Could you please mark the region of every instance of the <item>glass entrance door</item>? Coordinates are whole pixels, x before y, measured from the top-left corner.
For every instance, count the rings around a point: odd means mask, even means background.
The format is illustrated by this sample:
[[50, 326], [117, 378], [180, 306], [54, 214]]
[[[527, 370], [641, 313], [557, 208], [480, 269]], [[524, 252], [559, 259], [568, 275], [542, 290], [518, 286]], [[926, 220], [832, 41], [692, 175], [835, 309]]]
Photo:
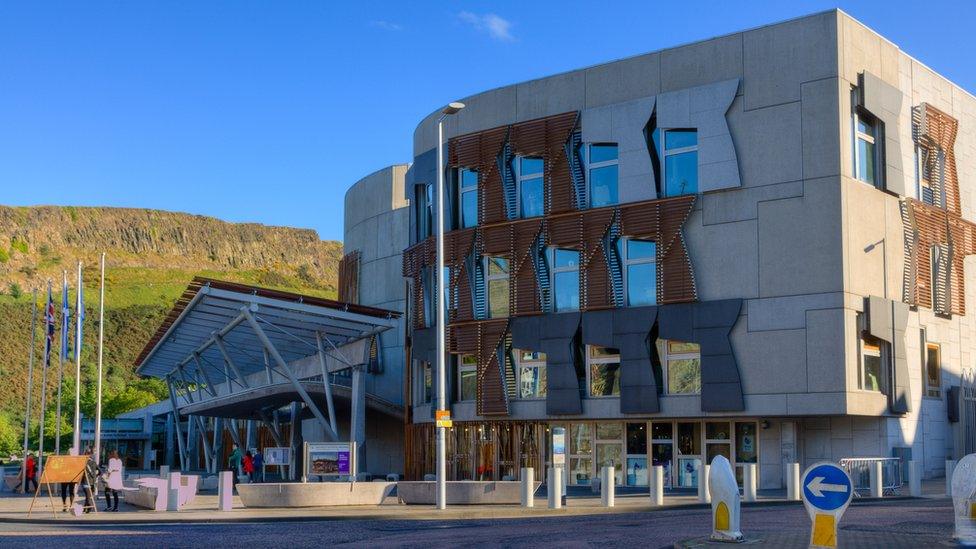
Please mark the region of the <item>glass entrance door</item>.
[[668, 487], [672, 486], [673, 476], [673, 424], [670, 422], [653, 422], [651, 425], [651, 455], [652, 465], [663, 467], [664, 482], [664, 486]]
[[619, 422], [596, 423], [596, 469], [595, 474], [599, 474], [603, 466], [614, 466], [616, 484], [622, 484], [623, 480], [622, 461], [623, 451], [623, 423]]
[[677, 479], [677, 486], [685, 488], [697, 488], [702, 458], [702, 450], [701, 443], [702, 437], [701, 422], [677, 422], [677, 450], [678, 454], [676, 475]]
[[647, 422], [639, 423], [626, 423], [626, 464], [627, 468], [626, 475], [626, 485], [631, 486], [648, 486], [647, 449]]

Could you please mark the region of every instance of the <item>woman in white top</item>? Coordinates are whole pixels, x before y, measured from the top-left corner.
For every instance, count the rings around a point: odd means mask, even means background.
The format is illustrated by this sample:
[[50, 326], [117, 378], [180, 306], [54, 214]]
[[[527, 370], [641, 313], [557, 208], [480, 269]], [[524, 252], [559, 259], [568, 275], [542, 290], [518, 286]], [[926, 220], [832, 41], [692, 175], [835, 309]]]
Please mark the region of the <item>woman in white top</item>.
[[[119, 458], [117, 451], [113, 450], [109, 455], [106, 485], [106, 501], [107, 507], [106, 511], [118, 511], [118, 497], [119, 492], [123, 487], [123, 466], [122, 462]], [[114, 496], [114, 505], [112, 505], [112, 499]]]

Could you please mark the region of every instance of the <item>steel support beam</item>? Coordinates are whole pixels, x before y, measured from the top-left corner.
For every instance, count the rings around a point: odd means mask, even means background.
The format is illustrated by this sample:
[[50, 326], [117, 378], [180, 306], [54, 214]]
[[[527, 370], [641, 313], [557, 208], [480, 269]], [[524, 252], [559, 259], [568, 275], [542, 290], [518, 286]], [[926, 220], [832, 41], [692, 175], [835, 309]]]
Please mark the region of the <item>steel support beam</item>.
[[356, 470], [352, 472], [352, 480], [356, 480], [360, 469], [365, 462], [365, 453], [363, 452], [365, 443], [365, 382], [363, 372], [364, 366], [357, 366], [352, 368], [351, 407], [350, 430], [350, 437], [356, 446]]
[[[226, 363], [231, 369], [240, 381], [240, 382], [246, 389], [250, 388], [248, 381], [231, 358], [223, 341], [222, 336], [215, 333], [213, 337], [213, 341], [223, 357]], [[247, 318], [250, 320], [254, 318], [248, 314]]]
[[334, 433], [338, 433], [336, 422], [336, 418], [332, 391], [326, 364], [324, 347], [323, 347], [321, 334], [316, 331], [316, 340], [318, 352], [318, 356], [323, 379], [323, 386], [326, 397], [327, 405], [327, 409], [330, 424]]
[[171, 377], [167, 376], [166, 381], [168, 387], [172, 410], [180, 460], [180, 470], [187, 470], [187, 459], [185, 445], [182, 434], [182, 430], [180, 424], [180, 416], [177, 404], [175, 392]]
[[303, 401], [310, 409], [322, 426], [326, 434], [334, 440], [338, 440], [338, 436], [292, 371], [291, 369], [278, 352], [259, 324], [245, 307], [242, 313], [272, 358], [279, 367], [287, 376], [301, 397]]

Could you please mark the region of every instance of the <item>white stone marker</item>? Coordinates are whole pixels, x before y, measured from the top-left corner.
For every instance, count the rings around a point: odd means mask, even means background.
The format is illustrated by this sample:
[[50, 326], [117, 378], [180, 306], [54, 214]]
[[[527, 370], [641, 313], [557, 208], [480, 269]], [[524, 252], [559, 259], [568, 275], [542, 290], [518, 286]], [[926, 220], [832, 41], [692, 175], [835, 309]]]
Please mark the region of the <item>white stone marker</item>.
[[954, 538], [961, 546], [976, 546], [976, 454], [969, 454], [954, 465], [950, 486], [953, 500], [955, 529]]
[[562, 467], [549, 467], [547, 482], [548, 502], [549, 509], [560, 509], [562, 506], [562, 486], [561, 479]]
[[699, 471], [698, 487], [698, 500], [702, 503], [710, 503], [710, 498], [708, 482], [710, 464], [702, 464]]
[[530, 467], [528, 468], [522, 468], [520, 473], [521, 481], [521, 496], [520, 501], [522, 507], [530, 508], [534, 507], [534, 469]]
[[952, 480], [956, 464], [956, 460], [947, 459], [945, 462], [946, 497], [953, 497], [952, 486]]
[[870, 489], [870, 497], [877, 498], [883, 498], [883, 463], [879, 461], [870, 463], [869, 475]]
[[710, 493], [712, 513], [712, 531], [710, 539], [718, 541], [741, 541], [743, 536], [740, 530], [740, 496], [738, 487], [732, 467], [727, 458], [721, 455], [714, 457], [707, 474], [708, 493]]
[[167, 511], [179, 511], [179, 495], [181, 484], [181, 476], [180, 472], [171, 472], [168, 476], [166, 485], [167, 495]]
[[921, 463], [912, 459], [908, 464], [909, 468], [909, 492], [912, 497], [921, 497], [922, 493], [921, 488]]
[[613, 507], [615, 503], [615, 469], [611, 466], [604, 466], [601, 471], [601, 504], [605, 507]]
[[750, 502], [756, 501], [757, 497], [756, 472], [757, 465], [753, 463], [743, 464], [743, 501]]
[[652, 466], [649, 477], [649, 487], [651, 504], [657, 506], [663, 505], [664, 501], [664, 467], [659, 465], [657, 466]]
[[161, 466], [160, 467], [160, 475], [159, 473], [160, 478], [168, 478], [170, 471], [170, 466], [168, 465], [163, 465]]
[[800, 469], [798, 463], [788, 463], [786, 468], [787, 474], [786, 482], [787, 490], [787, 499], [791, 501], [798, 501], [801, 499], [800, 488]]
[[231, 511], [233, 508], [233, 486], [232, 471], [222, 471], [218, 473], [218, 511]]

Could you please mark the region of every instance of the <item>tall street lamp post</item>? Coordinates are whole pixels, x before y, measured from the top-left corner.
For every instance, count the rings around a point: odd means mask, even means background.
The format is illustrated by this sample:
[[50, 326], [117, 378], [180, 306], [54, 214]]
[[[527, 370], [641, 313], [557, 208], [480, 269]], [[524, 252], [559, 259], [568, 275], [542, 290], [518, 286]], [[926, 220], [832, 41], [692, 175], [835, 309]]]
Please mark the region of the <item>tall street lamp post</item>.
[[[444, 278], [444, 191], [443, 124], [445, 118], [460, 111], [465, 105], [459, 102], [452, 102], [444, 108], [438, 122], [437, 173], [437, 218], [436, 245], [437, 293], [432, 297], [437, 305], [436, 319], [437, 329], [437, 411], [443, 413], [446, 409], [446, 367], [445, 363], [446, 309], [444, 301], [446, 282]], [[436, 504], [438, 509], [446, 509], [446, 428], [438, 422], [436, 433], [437, 471], [436, 477], [437, 489]]]

